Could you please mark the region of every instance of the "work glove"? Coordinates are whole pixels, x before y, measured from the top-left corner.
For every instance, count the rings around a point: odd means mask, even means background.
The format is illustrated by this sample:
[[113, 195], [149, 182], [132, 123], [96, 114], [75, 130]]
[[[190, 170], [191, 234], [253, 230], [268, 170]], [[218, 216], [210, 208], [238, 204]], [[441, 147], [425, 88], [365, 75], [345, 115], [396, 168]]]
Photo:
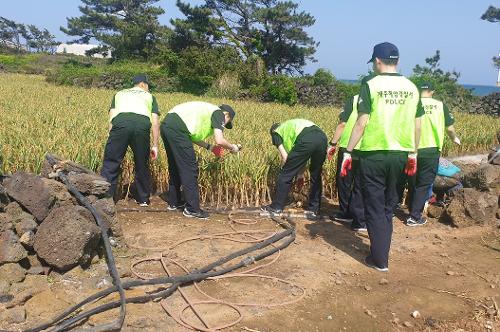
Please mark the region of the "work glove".
[[221, 146], [217, 145], [213, 145], [209, 144], [207, 146], [207, 150], [211, 151], [216, 157], [221, 158], [222, 158], [224, 154], [224, 150]]
[[305, 181], [303, 174], [302, 176], [299, 176], [296, 181], [296, 188], [299, 193], [302, 189], [304, 185]]
[[346, 152], [344, 152], [341, 167], [341, 177], [346, 177], [348, 173], [352, 168], [352, 157], [350, 153]]
[[242, 149], [242, 146], [239, 144], [232, 144], [232, 147], [230, 151], [231, 153], [236, 154]]
[[461, 142], [458, 136], [455, 136], [453, 140], [454, 143], [458, 145], [461, 145]]
[[330, 160], [332, 159], [336, 151], [336, 145], [329, 145], [327, 149], [327, 159]]
[[156, 160], [158, 157], [158, 148], [157, 146], [153, 146], [150, 150], [150, 155], [152, 160]]
[[417, 168], [417, 154], [415, 153], [411, 153], [408, 155], [408, 159], [404, 170], [405, 174], [409, 176], [413, 176], [416, 174]]

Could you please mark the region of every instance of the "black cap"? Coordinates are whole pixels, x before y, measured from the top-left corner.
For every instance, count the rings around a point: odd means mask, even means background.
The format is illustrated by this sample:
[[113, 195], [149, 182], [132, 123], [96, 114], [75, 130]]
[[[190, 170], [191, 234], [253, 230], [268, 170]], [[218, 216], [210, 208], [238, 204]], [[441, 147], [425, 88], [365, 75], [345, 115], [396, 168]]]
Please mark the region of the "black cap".
[[148, 75], [143, 74], [139, 74], [135, 76], [134, 76], [132, 80], [134, 85], [136, 85], [142, 82], [143, 82], [149, 85], [149, 80], [147, 76]]
[[233, 127], [233, 123], [232, 122], [235, 116], [235, 112], [232, 107], [226, 104], [223, 104], [219, 106], [219, 109], [223, 111], [224, 112], [228, 112], [230, 117], [230, 121], [225, 125], [225, 128], [230, 129], [234, 128]]
[[424, 82], [420, 84], [420, 90], [428, 90], [433, 91], [434, 89], [434, 87], [432, 83], [430, 82]]
[[373, 53], [371, 59], [366, 63], [374, 62], [375, 58], [384, 59], [399, 59], [399, 51], [397, 47], [395, 45], [388, 42], [383, 42], [385, 43], [381, 43], [374, 46]]
[[271, 127], [270, 128], [270, 133], [272, 136], [275, 131], [280, 125], [280, 123], [273, 123]]

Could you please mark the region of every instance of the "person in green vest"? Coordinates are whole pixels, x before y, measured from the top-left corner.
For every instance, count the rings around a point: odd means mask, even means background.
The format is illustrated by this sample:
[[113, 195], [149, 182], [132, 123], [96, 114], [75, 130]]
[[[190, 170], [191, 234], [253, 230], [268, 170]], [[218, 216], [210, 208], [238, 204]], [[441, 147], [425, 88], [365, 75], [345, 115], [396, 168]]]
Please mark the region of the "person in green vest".
[[343, 155], [341, 175], [345, 175], [352, 169], [352, 152], [359, 142], [360, 171], [366, 222], [370, 241], [370, 255], [365, 258], [365, 265], [383, 272], [388, 271], [389, 253], [393, 228], [393, 212], [398, 200], [397, 185], [403, 172], [411, 176], [416, 173], [417, 163], [417, 150], [420, 137], [420, 128], [421, 118], [424, 113], [417, 87], [409, 80], [398, 73], [399, 51], [395, 45], [386, 42], [375, 45], [371, 58], [368, 63], [372, 62], [374, 74], [367, 76], [362, 80], [358, 102], [358, 117], [352, 131], [346, 151]]
[[333, 214], [330, 218], [334, 220], [350, 224], [351, 229], [358, 232], [367, 232], [366, 228], [359, 170], [359, 158], [356, 148], [353, 152], [353, 157], [352, 172], [348, 172], [343, 178], [341, 174], [342, 157], [346, 149], [353, 128], [358, 116], [357, 105], [359, 95], [356, 95], [345, 103], [344, 108], [339, 117], [339, 123], [336, 128], [328, 150], [328, 158], [331, 159], [337, 147], [339, 148], [337, 161], [336, 184], [339, 201], [340, 211]]
[[[210, 215], [200, 208], [200, 201], [198, 183], [199, 170], [193, 143], [212, 152], [217, 156], [221, 156], [222, 148], [234, 153], [239, 153], [241, 145], [229, 143], [222, 134], [225, 129], [232, 129], [235, 112], [229, 105], [222, 105], [218, 106], [207, 102], [193, 101], [177, 105], [170, 110], [161, 124], [160, 130], [168, 158], [169, 181], [168, 196], [168, 210], [183, 210], [184, 216], [202, 219], [207, 219]], [[204, 141], [211, 136], [215, 137], [215, 146]], [[181, 186], [182, 186], [185, 200], [181, 198]]]
[[[101, 174], [111, 185], [107, 195], [114, 198], [122, 161], [126, 153], [128, 146], [130, 146], [134, 155], [136, 194], [136, 200], [141, 207], [150, 205], [151, 177], [149, 167], [149, 158], [155, 160], [158, 155], [159, 123], [159, 111], [156, 99], [149, 91], [149, 81], [146, 75], [141, 74], [133, 78], [134, 87], [130, 89], [124, 89], [114, 95], [109, 112], [109, 136], [105, 148]], [[152, 128], [153, 146], [150, 148], [150, 134]]]
[[273, 145], [277, 147], [282, 161], [282, 167], [277, 180], [275, 196], [271, 204], [262, 207], [262, 211], [270, 213], [272, 215], [280, 215], [283, 211], [294, 178], [298, 178], [305, 168], [308, 161], [310, 160], [310, 188], [309, 201], [306, 210], [306, 216], [311, 219], [318, 219], [320, 215], [320, 211], [322, 190], [322, 168], [325, 160], [328, 145], [325, 133], [316, 125], [312, 122], [304, 119], [293, 119], [280, 123], [276, 123], [271, 126], [270, 131]]
[[433, 98], [434, 90], [433, 84], [429, 82], [425, 82], [420, 86], [421, 94], [421, 102], [424, 108], [425, 113], [422, 117], [421, 134], [418, 152], [417, 163], [418, 167], [416, 175], [408, 179], [409, 187], [409, 199], [408, 197], [410, 215], [406, 222], [406, 226], [418, 226], [426, 224], [426, 219], [422, 217], [425, 204], [429, 197], [431, 191], [431, 187], [436, 177], [439, 164], [439, 160], [444, 142], [445, 131], [453, 142], [458, 145], [461, 143], [453, 125], [455, 121], [447, 106], [443, 104], [443, 102]]

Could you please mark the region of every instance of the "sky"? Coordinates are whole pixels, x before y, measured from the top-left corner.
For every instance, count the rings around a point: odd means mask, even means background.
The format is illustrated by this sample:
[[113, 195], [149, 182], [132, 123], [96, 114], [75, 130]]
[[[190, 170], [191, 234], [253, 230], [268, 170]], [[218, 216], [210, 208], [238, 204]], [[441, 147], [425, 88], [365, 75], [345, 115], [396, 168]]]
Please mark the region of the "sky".
[[[380, 42], [388, 41], [397, 45], [400, 51], [400, 71], [406, 75], [410, 75], [415, 64], [424, 64], [425, 58], [433, 55], [438, 48], [441, 52], [441, 67], [446, 70], [456, 70], [462, 74], [458, 82], [466, 84], [494, 85], [497, 78], [497, 72], [492, 63], [492, 57], [500, 53], [500, 23], [492, 23], [479, 19], [489, 5], [500, 7], [500, 0], [421, 0], [417, 1], [403, 0], [387, 0], [383, 1], [363, 0], [293, 0], [299, 4], [299, 9], [311, 13], [316, 19], [316, 24], [307, 30], [320, 45], [315, 56], [318, 62], [306, 64], [305, 71], [310, 74], [319, 68], [328, 68], [338, 79], [355, 79], [367, 73], [370, 68], [366, 63], [370, 57], [374, 45]], [[12, 1], [2, 0], [0, 15], [21, 23], [32, 24], [48, 29], [60, 42], [72, 39], [58, 29], [66, 24], [66, 17], [79, 16], [80, 0], [20, 0]], [[169, 25], [170, 18], [181, 16], [175, 5], [175, 0], [161, 0], [157, 3], [167, 11], [160, 19], [161, 23]], [[184, 0], [196, 5], [200, 0]]]

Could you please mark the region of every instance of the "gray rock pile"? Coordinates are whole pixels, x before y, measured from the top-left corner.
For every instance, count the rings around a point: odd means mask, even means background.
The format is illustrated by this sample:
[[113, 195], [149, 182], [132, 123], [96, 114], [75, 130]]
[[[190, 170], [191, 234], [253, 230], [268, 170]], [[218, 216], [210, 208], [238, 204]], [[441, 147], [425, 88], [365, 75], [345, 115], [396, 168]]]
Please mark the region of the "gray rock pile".
[[462, 175], [461, 180], [464, 188], [456, 192], [450, 203], [444, 208], [434, 206], [428, 209], [428, 214], [430, 217], [444, 220], [457, 227], [465, 227], [475, 225], [491, 225], [498, 224], [500, 220], [500, 165], [490, 164], [485, 163], [478, 166], [474, 169]]
[[500, 116], [500, 92], [497, 92], [480, 98], [478, 102], [471, 108], [471, 113], [480, 114], [485, 114], [495, 116]]
[[[26, 274], [45, 274], [51, 269], [63, 273], [79, 265], [85, 266], [98, 254], [100, 247], [100, 230], [90, 212], [78, 204], [77, 200], [71, 195], [64, 184], [51, 177], [51, 167], [46, 163], [43, 168], [42, 176], [24, 172], [18, 172], [0, 179], [0, 297], [5, 296], [5, 291], [13, 283], [22, 281]], [[104, 197], [110, 185], [101, 177], [77, 164], [66, 161], [63, 167], [68, 173], [68, 178], [71, 184], [83, 193], [101, 215], [108, 226], [108, 234], [119, 238], [122, 234], [115, 215], [116, 211], [112, 198]]]

